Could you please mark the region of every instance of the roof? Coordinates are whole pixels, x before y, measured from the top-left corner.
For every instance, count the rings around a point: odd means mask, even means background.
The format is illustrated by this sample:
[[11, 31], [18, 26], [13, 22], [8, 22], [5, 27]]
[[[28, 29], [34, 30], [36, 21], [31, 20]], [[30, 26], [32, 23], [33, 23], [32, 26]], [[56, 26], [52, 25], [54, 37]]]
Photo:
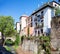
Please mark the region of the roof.
[[31, 15], [33, 15], [38, 12], [42, 10], [47, 7], [54, 8], [51, 3], [54, 2], [60, 5], [60, 4], [55, 1], [51, 1], [53, 2], [48, 2], [44, 4], [32, 13]]
[[21, 16], [20, 19], [23, 17], [28, 18], [30, 16], [28, 16], [24, 14], [24, 15]]
[[56, 2], [57, 1], [53, 1], [49, 3], [51, 3], [54, 2], [58, 4], [59, 6], [60, 4], [60, 3]]

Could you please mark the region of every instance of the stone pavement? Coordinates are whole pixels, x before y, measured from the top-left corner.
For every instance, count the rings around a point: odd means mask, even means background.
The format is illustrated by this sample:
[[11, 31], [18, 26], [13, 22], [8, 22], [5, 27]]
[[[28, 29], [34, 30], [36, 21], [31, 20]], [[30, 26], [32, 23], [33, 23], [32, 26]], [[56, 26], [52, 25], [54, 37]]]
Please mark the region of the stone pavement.
[[30, 51], [26, 51], [22, 50], [21, 46], [19, 46], [17, 50], [16, 49], [17, 54], [32, 54], [34, 53]]

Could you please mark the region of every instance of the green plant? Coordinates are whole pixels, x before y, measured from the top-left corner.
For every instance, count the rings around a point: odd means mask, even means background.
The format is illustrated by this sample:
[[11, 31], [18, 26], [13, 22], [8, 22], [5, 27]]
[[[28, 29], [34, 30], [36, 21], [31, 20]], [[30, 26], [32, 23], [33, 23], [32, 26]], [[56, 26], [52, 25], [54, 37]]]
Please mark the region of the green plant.
[[60, 7], [56, 8], [55, 15], [59, 15], [60, 13], [60, 8], [58, 8]]
[[5, 42], [6, 45], [13, 45], [14, 43], [11, 39], [7, 39]]
[[38, 38], [40, 39], [42, 48], [46, 51], [46, 54], [50, 54], [50, 36], [42, 36]]
[[48, 47], [46, 47], [46, 54], [50, 54], [50, 48]]
[[11, 48], [7, 46], [5, 46], [6, 50], [11, 51]]
[[20, 41], [20, 37], [18, 33], [16, 36], [15, 45], [19, 45]]

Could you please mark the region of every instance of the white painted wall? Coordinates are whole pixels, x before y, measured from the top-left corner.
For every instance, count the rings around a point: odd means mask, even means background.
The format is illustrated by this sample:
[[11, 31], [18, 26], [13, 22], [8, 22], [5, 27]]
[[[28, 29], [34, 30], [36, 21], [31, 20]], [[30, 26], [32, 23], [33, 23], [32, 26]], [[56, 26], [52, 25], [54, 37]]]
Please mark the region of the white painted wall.
[[[53, 2], [53, 6], [56, 7], [60, 6], [56, 3], [54, 2]], [[57, 6], [55, 6], [55, 5], [56, 5]]]
[[23, 28], [26, 27], [26, 17], [23, 16], [21, 19], [21, 30], [25, 29]]
[[55, 13], [54, 10], [49, 7], [47, 7], [44, 12], [44, 27], [43, 32], [47, 32], [48, 29], [51, 28], [51, 20], [54, 15], [55, 17]]
[[16, 26], [17, 32], [18, 34], [20, 30], [20, 22], [17, 22]]
[[[44, 23], [43, 32], [47, 32], [48, 28], [51, 28], [51, 19], [55, 14], [54, 9], [53, 9], [49, 7], [46, 8], [42, 10], [35, 14], [40, 15], [41, 15], [41, 11], [45, 12], [44, 13], [44, 19], [43, 17]], [[32, 15], [32, 20], [33, 18], [32, 24], [33, 22], [33, 27], [35, 27], [35, 21], [34, 23], [35, 15]], [[35, 30], [38, 32], [39, 29]]]

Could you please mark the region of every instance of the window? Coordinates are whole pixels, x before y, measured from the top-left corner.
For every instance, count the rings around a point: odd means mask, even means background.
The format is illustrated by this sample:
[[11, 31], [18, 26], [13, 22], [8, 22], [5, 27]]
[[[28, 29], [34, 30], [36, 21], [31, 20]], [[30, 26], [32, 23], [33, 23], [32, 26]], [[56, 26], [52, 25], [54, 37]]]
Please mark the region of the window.
[[55, 8], [57, 6], [55, 3]]
[[31, 26], [32, 28], [32, 24], [31, 22]]
[[37, 14], [34, 15], [37, 16]]
[[36, 16], [39, 17], [40, 17], [40, 15]]
[[37, 21], [37, 18], [35, 18], [34, 21]]
[[21, 24], [20, 26], [20, 32], [21, 30]]
[[59, 23], [60, 25], [60, 20]]
[[31, 20], [32, 22], [32, 18], [31, 16]]
[[43, 11], [40, 13], [43, 14]]
[[41, 29], [41, 33], [43, 33], [43, 29]]
[[40, 17], [43, 18], [43, 12], [42, 10], [41, 15]]
[[38, 16], [38, 22], [40, 22], [40, 18]]
[[40, 21], [43, 22], [43, 20]]
[[37, 23], [34, 24], [37, 26]]
[[40, 31], [38, 31], [38, 36], [40, 33]]
[[37, 32], [35, 29], [35, 34], [36, 36]]

